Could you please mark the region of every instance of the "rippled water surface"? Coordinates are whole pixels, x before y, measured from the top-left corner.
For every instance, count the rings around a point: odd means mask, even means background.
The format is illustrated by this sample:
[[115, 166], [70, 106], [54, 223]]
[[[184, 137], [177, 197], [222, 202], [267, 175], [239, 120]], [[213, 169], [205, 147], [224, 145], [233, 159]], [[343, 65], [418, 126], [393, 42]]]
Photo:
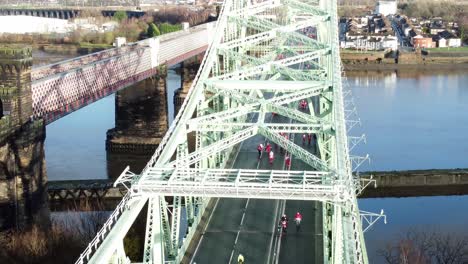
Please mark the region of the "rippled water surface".
[[[468, 73], [436, 73], [399, 76], [395, 74], [385, 74], [377, 77], [362, 75], [348, 78], [363, 127], [354, 130], [359, 133], [364, 132], [367, 136], [367, 144], [356, 147], [356, 153], [370, 153], [372, 162], [368, 165], [363, 165], [362, 170], [395, 170], [445, 168], [468, 168]], [[360, 200], [360, 208], [367, 211], [378, 212], [383, 208], [388, 216], [388, 224], [384, 225], [382, 221], [365, 234], [371, 263], [384, 263], [375, 251], [383, 248], [400, 233], [411, 228], [417, 227], [429, 230], [436, 229], [447, 231], [465, 232], [468, 219], [468, 196], [457, 196], [443, 197], [433, 197], [366, 199]]]

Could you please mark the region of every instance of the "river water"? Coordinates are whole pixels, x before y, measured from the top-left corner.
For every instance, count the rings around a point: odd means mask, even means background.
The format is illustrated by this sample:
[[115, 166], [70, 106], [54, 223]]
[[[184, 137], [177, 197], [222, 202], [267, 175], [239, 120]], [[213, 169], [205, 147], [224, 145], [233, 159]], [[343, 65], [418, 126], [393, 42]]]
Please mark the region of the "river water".
[[[355, 135], [366, 134], [368, 144], [358, 145], [354, 154], [370, 154], [371, 162], [362, 166], [361, 171], [372, 170], [440, 169], [445, 168], [468, 168], [468, 106], [468, 72], [436, 73], [427, 74], [412, 74], [402, 76], [396, 73], [378, 74], [355, 74], [348, 78], [349, 89], [351, 89], [362, 125], [355, 130]], [[455, 232], [465, 232], [468, 219], [468, 196], [366, 199], [359, 200], [361, 210], [379, 212], [383, 208], [388, 218], [388, 222], [385, 226], [383, 221], [378, 222], [366, 235], [366, 242], [371, 263], [385, 263], [376, 251], [384, 248], [387, 243], [393, 241], [400, 234], [408, 229], [417, 228]]]
[[[353, 154], [370, 154], [372, 163], [362, 166], [359, 170], [391, 170], [445, 168], [468, 168], [468, 128], [468, 73], [460, 72], [403, 75], [390, 72], [386, 73], [348, 73], [348, 82], [363, 126], [353, 130], [351, 134], [358, 135], [364, 132], [367, 136], [367, 144], [358, 146]], [[47, 129], [46, 150], [47, 173], [50, 180], [83, 179], [101, 179], [108, 178], [107, 172], [105, 144], [106, 131], [114, 127], [115, 113], [115, 99], [112, 95], [48, 125]], [[414, 226], [433, 227], [454, 230], [461, 229], [468, 219], [468, 196], [454, 196], [450, 197], [439, 197], [364, 199], [359, 201], [362, 210], [377, 212], [384, 209], [388, 217], [388, 224], [378, 223], [365, 234], [371, 263], [383, 263], [375, 252], [402, 231]], [[180, 76], [172, 70], [168, 74], [168, 100], [170, 122], [173, 118], [173, 91], [180, 87]]]

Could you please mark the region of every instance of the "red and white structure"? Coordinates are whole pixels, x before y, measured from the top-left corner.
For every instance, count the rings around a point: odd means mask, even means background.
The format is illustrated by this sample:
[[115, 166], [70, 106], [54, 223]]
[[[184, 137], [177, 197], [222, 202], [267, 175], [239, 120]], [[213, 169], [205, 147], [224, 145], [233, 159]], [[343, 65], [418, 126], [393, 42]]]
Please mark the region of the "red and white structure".
[[143, 40], [124, 47], [115, 48], [75, 58], [54, 64], [33, 69], [32, 76], [33, 118], [43, 118], [47, 124], [121, 89], [122, 89], [156, 74], [160, 65], [172, 66], [203, 52], [207, 49], [213, 32], [213, 23], [208, 23], [185, 30], [168, 34], [155, 38]]

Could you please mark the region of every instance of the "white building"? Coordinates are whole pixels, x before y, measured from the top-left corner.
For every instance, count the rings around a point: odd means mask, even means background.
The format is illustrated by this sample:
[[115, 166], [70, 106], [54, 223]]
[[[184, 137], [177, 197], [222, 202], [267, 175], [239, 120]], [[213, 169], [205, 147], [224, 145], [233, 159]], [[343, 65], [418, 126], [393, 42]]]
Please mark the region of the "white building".
[[393, 36], [386, 36], [381, 40], [382, 42], [382, 48], [385, 49], [389, 49], [394, 50], [394, 51], [398, 49], [398, 41], [397, 37]]
[[461, 47], [461, 39], [459, 38], [450, 38], [448, 39], [447, 40], [447, 46], [450, 47]]
[[381, 14], [385, 16], [398, 13], [397, 12], [397, 1], [395, 0], [388, 0], [386, 1], [378, 1], [376, 5], [375, 12], [377, 14]]

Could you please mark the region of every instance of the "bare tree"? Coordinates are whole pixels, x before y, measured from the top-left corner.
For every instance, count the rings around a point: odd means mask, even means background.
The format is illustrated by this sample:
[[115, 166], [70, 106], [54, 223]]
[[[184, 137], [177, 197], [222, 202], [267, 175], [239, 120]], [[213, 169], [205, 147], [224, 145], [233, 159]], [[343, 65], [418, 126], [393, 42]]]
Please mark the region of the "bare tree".
[[437, 263], [444, 264], [462, 264], [468, 262], [468, 236], [463, 236], [456, 234], [452, 233], [450, 234], [440, 234], [434, 238], [433, 243], [433, 247], [432, 252], [433, 258]]
[[430, 264], [434, 263], [439, 264], [461, 264], [468, 263], [468, 234], [458, 234], [447, 232], [422, 230], [420, 229], [411, 229], [400, 235], [396, 241], [392, 243], [388, 243], [385, 247], [377, 252], [384, 259], [387, 264]]

